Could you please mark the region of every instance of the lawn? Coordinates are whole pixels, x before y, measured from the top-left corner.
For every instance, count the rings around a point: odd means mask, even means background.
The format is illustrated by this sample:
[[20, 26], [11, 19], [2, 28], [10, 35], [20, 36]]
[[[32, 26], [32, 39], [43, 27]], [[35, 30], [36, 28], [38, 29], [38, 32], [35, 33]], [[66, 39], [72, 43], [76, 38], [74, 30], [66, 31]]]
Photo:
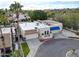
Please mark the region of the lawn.
[[28, 54], [30, 50], [27, 44], [28, 43], [21, 43], [22, 48], [23, 50], [24, 56], [25, 58]]
[[16, 50], [11, 53], [12, 54], [11, 57], [20, 57], [20, 53], [19, 50]]

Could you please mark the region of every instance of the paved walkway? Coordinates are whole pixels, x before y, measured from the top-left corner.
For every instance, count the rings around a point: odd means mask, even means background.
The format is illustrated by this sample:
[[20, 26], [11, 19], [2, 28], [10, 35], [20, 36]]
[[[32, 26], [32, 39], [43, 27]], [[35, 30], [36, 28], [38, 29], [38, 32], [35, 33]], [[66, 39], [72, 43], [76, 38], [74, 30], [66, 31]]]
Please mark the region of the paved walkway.
[[36, 53], [39, 47], [39, 46], [43, 43], [38, 40], [40, 39], [31, 39], [26, 41], [29, 47], [30, 51], [30, 52], [27, 57], [33, 57]]

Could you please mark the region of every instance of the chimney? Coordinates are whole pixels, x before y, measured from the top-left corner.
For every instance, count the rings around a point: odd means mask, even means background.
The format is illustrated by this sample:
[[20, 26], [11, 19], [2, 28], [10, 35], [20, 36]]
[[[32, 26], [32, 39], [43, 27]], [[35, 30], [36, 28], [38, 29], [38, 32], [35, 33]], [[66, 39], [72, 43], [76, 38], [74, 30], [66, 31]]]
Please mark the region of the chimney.
[[37, 29], [37, 27], [34, 28]]

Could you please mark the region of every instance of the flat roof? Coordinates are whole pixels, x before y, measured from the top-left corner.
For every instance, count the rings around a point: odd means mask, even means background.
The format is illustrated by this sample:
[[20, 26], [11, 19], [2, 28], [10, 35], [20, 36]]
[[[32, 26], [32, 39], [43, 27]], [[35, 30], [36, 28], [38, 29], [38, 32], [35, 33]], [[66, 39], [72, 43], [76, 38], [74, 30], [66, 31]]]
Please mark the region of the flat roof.
[[44, 21], [39, 21], [41, 22], [49, 24], [50, 26], [55, 25], [62, 24], [62, 23], [52, 20], [42, 20]]
[[19, 25], [22, 30], [34, 30], [36, 26], [37, 30], [38, 29], [44, 28], [52, 26], [55, 26], [59, 25], [57, 26], [62, 25], [62, 23], [51, 20], [42, 20], [44, 21], [38, 20], [38, 21], [30, 22], [19, 22]]
[[[10, 33], [11, 33], [11, 28], [1, 28], [3, 34]], [[12, 27], [13, 34], [14, 33], [15, 33], [14, 29], [16, 28]]]
[[20, 22], [19, 25], [22, 30], [30, 30], [35, 29], [36, 26], [38, 29], [43, 28], [49, 27], [49, 26], [43, 23], [40, 23], [36, 21], [34, 22]]

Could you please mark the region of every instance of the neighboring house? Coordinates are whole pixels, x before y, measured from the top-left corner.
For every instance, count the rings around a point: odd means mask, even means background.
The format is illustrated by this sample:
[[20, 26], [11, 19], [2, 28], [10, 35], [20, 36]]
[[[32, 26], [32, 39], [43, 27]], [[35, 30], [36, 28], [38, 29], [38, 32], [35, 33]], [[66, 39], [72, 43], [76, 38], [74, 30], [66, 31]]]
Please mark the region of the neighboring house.
[[[37, 38], [40, 40], [45, 40], [53, 38], [53, 34], [56, 33], [60, 32], [61, 30], [62, 32], [62, 24], [61, 23], [49, 20], [50, 21], [47, 20], [43, 20], [45, 21], [41, 21], [27, 22], [20, 22], [19, 25], [21, 33], [21, 35], [25, 38], [27, 39], [25, 40]], [[47, 22], [46, 23], [46, 21], [47, 21]]]
[[[6, 53], [7, 51], [11, 51], [12, 49], [12, 41], [11, 32], [11, 28], [1, 28], [3, 37], [4, 39], [4, 45], [1, 37], [0, 39], [0, 46], [1, 54], [3, 52], [3, 48], [5, 48]], [[14, 31], [14, 27], [13, 30], [12, 29], [13, 32], [13, 36], [15, 32]], [[1, 32], [0, 35], [1, 36]]]
[[[29, 14], [18, 13], [19, 17], [18, 15], [18, 21], [23, 21], [30, 18], [28, 15]], [[13, 21], [17, 21], [17, 17], [16, 13], [11, 13], [10, 15], [9, 13], [8, 20]]]

